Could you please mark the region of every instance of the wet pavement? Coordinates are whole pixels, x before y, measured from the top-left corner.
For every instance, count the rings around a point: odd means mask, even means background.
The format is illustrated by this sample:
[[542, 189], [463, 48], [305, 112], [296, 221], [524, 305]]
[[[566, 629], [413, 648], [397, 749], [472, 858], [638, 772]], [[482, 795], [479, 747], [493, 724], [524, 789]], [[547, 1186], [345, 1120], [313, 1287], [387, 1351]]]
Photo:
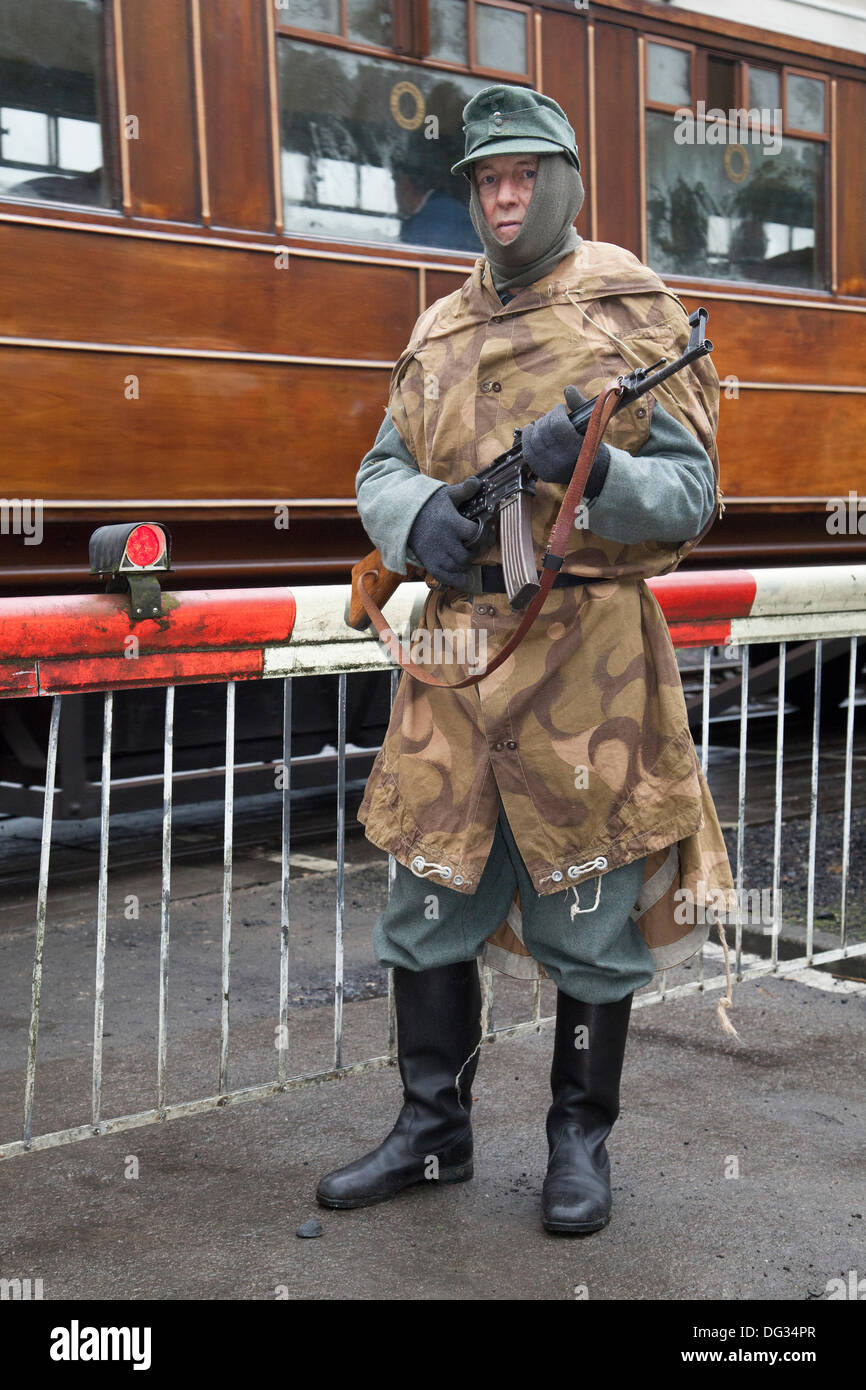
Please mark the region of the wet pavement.
[[[459, 1187], [411, 1189], [388, 1204], [351, 1212], [322, 1211], [313, 1200], [317, 1177], [377, 1144], [395, 1120], [400, 1082], [391, 1070], [8, 1161], [0, 1166], [0, 1198], [4, 1206], [1, 1275], [43, 1279], [45, 1299], [444, 1300], [827, 1300], [833, 1281], [866, 1268], [864, 1244], [862, 1055], [864, 986], [836, 985], [821, 976], [821, 987], [783, 978], [763, 979], [735, 990], [740, 1042], [720, 1034], [710, 1000], [680, 1001], [635, 1011], [624, 1072], [622, 1113], [611, 1140], [614, 1216], [606, 1230], [578, 1241], [547, 1236], [540, 1225], [539, 1206], [546, 1154], [543, 1132], [551, 1042], [549, 1029], [484, 1047], [475, 1087], [476, 1178]], [[86, 1110], [86, 1059], [61, 1045], [59, 1025], [46, 1052], [39, 1090], [42, 1119]], [[173, 1015], [172, 1092], [204, 1086], [216, 1063], [216, 1033], [190, 1011], [184, 1021]], [[147, 1047], [136, 1026], [110, 1046], [111, 1097], [121, 1104], [144, 1098]], [[332, 1010], [312, 1007], [292, 1015], [292, 1058], [306, 1068], [327, 1056], [331, 1042]], [[385, 1027], [385, 1001], [373, 999], [346, 1006], [353, 1053], [378, 1050]], [[265, 1054], [271, 1022], [241, 1015], [239, 1047]], [[320, 1239], [297, 1239], [297, 1228], [313, 1217], [323, 1225]], [[75, 1023], [77, 993], [71, 988], [69, 1028], [86, 1036], [86, 1013]]]

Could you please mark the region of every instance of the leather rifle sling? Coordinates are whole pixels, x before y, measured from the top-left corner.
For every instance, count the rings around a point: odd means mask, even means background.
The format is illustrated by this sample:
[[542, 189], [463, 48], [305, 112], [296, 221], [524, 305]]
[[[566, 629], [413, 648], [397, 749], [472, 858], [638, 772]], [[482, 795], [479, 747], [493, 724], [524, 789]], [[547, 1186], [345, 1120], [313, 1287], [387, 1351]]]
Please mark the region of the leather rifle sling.
[[[606, 427], [622, 391], [621, 378], [617, 377], [598, 395], [574, 470], [548, 541], [539, 590], [527, 608], [520, 623], [510, 638], [482, 672], [455, 682], [444, 681], [426, 671], [401, 653], [399, 639], [389, 628], [383, 614], [375, 603], [365, 582], [368, 575], [375, 581], [378, 571], [366, 570], [359, 576], [358, 590], [361, 601], [386, 649], [398, 664], [414, 678], [425, 684], [441, 688], [461, 689], [476, 684], [490, 675], [511, 655], [528, 631], [541, 609], [561, 565], [574, 517]], [[560, 564], [547, 564], [550, 558], [559, 560]]]

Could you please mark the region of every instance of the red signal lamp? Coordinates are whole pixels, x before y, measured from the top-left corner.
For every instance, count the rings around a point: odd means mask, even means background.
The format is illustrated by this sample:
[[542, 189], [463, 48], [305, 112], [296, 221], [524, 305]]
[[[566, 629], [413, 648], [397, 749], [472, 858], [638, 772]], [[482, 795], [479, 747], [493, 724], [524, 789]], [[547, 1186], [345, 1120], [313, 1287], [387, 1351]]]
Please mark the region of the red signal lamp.
[[170, 539], [165, 527], [155, 523], [134, 523], [102, 526], [91, 535], [89, 551], [91, 573], [108, 576], [107, 592], [128, 593], [133, 622], [161, 617], [161, 592], [158, 574], [170, 570]]
[[142, 524], [135, 527], [126, 542], [125, 556], [120, 567], [122, 571], [130, 567], [138, 569], [155, 568], [167, 553], [167, 542], [165, 533], [159, 525]]

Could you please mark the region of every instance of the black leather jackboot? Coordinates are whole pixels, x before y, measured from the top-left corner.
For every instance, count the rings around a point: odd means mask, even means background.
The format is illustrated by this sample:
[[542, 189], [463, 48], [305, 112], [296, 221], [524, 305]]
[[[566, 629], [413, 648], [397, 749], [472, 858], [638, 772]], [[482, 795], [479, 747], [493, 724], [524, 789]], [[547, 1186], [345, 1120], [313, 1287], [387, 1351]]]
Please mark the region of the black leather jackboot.
[[[542, 1221], [548, 1233], [581, 1234], [597, 1231], [609, 1222], [611, 1207], [610, 1170], [605, 1141], [619, 1113], [619, 1089], [633, 994], [607, 1004], [584, 1004], [558, 990], [555, 1040], [551, 1077], [553, 1103], [547, 1118], [549, 1162], [542, 1194]], [[576, 1029], [585, 1027], [586, 1034], [576, 1035]]]
[[322, 1206], [341, 1209], [365, 1206], [388, 1200], [402, 1189], [426, 1180], [452, 1184], [472, 1178], [471, 1088], [479, 1060], [481, 998], [477, 964], [474, 960], [417, 972], [395, 966], [393, 976], [397, 1023], [398, 1062], [404, 1089], [404, 1103], [393, 1130], [375, 1150], [352, 1163], [323, 1177], [315, 1195]]

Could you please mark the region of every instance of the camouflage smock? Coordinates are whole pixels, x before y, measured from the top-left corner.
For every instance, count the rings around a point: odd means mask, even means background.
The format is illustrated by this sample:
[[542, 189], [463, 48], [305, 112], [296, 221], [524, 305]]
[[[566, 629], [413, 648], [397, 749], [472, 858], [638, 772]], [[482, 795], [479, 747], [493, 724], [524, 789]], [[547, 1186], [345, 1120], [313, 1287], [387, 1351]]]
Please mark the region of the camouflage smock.
[[[672, 571], [697, 541], [624, 543], [600, 538], [583, 523], [573, 528], [563, 570], [589, 578], [585, 585], [553, 590], [520, 647], [499, 670], [466, 691], [439, 690], [402, 676], [384, 744], [372, 769], [359, 815], [370, 840], [428, 879], [469, 895], [476, 890], [492, 842], [500, 800], [537, 893], [553, 894], [646, 856], [644, 885], [634, 915], [659, 968], [670, 967], [697, 951], [709, 932], [701, 914], [683, 922], [673, 894], [686, 887], [699, 903], [733, 887], [725, 845], [690, 732], [676, 659], [663, 613], [644, 579]], [[394, 424], [422, 472], [452, 484], [486, 466], [512, 443], [513, 431], [561, 402], [564, 384], [573, 383], [591, 398], [615, 375], [682, 353], [689, 335], [686, 310], [656, 274], [619, 246], [584, 241], [547, 276], [503, 305], [494, 291], [487, 262], [481, 258], [463, 287], [423, 312], [392, 374], [389, 410]], [[708, 356], [659, 387], [664, 408], [695, 435], [713, 462], [718, 496], [717, 417], [719, 380]], [[519, 622], [504, 595], [461, 596], [450, 589], [430, 591], [421, 622], [427, 630], [484, 629], [491, 658]], [[654, 400], [650, 393], [613, 417], [604, 438], [633, 454], [648, 440]], [[492, 937], [487, 962], [520, 976], [536, 972], [519, 937], [519, 910]], [[532, 512], [538, 567], [565, 488], [539, 481]], [[452, 664], [430, 668], [451, 682], [466, 672]], [[494, 546], [478, 560], [497, 564], [500, 550]]]

